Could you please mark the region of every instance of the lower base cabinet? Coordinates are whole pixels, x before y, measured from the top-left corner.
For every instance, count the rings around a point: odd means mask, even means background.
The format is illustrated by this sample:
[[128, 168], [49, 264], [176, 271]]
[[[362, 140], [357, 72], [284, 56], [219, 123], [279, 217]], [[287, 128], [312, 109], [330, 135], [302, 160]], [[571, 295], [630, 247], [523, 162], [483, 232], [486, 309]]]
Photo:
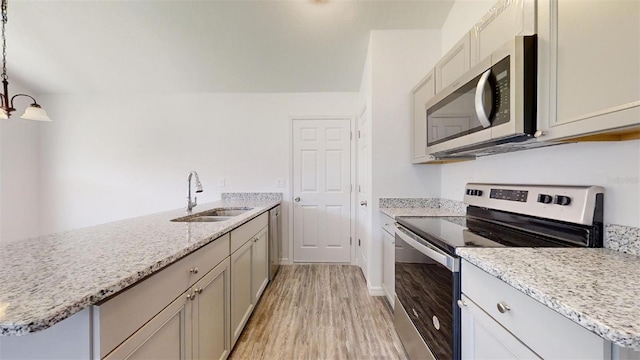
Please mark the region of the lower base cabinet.
[[384, 294], [392, 309], [394, 309], [395, 293], [395, 254], [396, 250], [395, 239], [395, 225], [394, 227], [395, 220], [385, 214], [381, 214], [383, 248], [382, 286]]
[[113, 351], [105, 359], [109, 360], [122, 359], [225, 359], [230, 351], [230, 336], [229, 319], [230, 297], [230, 263], [228, 259], [218, 265], [195, 284], [191, 289], [180, 296]]
[[251, 283], [251, 263], [252, 258], [251, 253], [253, 242], [249, 240], [231, 255], [231, 276], [232, 280], [231, 303], [231, 324], [232, 340], [231, 345], [234, 346], [242, 331], [253, 309], [254, 304]]
[[138, 359], [192, 359], [191, 346], [192, 338], [190, 328], [191, 309], [187, 293], [176, 300], [109, 354], [105, 358], [106, 360], [127, 359], [133, 360]]
[[257, 303], [268, 284], [269, 280], [268, 276], [269, 266], [268, 259], [269, 261], [268, 250], [268, 227], [265, 227], [257, 234], [253, 240], [252, 251], [252, 290], [254, 305]]
[[192, 303], [192, 331], [193, 342], [192, 351], [194, 359], [226, 359], [231, 350], [230, 303], [231, 299], [230, 274], [230, 262], [228, 258], [195, 284], [193, 290], [196, 295]]
[[462, 359], [537, 359], [541, 358], [497, 322], [471, 301], [463, 295], [462, 300], [465, 305], [461, 308], [462, 328], [462, 341], [461, 353]]
[[231, 301], [231, 328], [232, 334], [231, 347], [233, 347], [241, 334], [254, 308], [268, 284], [268, 227], [265, 226], [249, 239], [231, 255], [231, 276], [232, 280]]
[[459, 303], [462, 315], [462, 358], [470, 359], [611, 359], [612, 344], [516, 289], [465, 260], [461, 263], [462, 297]]
[[382, 286], [386, 297], [391, 307], [394, 308], [395, 292], [395, 237], [383, 229], [383, 279]]

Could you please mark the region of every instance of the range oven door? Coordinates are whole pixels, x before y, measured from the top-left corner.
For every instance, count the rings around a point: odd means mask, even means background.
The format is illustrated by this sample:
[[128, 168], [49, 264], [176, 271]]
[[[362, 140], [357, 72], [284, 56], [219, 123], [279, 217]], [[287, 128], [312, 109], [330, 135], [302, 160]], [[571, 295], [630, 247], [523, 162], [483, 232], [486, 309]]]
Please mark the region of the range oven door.
[[435, 360], [460, 359], [460, 310], [456, 304], [460, 296], [459, 258], [453, 257], [398, 224], [396, 230], [395, 276], [396, 307], [394, 314], [394, 325], [410, 358], [417, 359], [429, 358], [429, 352]]

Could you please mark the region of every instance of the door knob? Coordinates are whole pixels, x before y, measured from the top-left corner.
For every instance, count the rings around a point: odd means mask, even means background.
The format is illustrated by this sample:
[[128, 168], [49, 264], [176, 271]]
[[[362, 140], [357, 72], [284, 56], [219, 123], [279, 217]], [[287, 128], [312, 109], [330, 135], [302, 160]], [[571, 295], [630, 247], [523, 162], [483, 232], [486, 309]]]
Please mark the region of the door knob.
[[293, 200], [296, 202], [300, 202], [300, 197], [297, 197]]
[[360, 204], [362, 206], [367, 206], [367, 201], [365, 200], [366, 201], [361, 201]]

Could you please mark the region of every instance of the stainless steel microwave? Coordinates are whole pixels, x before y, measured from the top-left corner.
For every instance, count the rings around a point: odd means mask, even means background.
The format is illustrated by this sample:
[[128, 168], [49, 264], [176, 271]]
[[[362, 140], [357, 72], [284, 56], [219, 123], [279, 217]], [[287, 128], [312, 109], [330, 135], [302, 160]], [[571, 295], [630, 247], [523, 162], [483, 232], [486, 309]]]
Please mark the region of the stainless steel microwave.
[[516, 143], [526, 143], [533, 139], [537, 124], [536, 115], [536, 94], [537, 40], [534, 36], [517, 36], [487, 57], [451, 85], [439, 93], [425, 104], [427, 124], [427, 154], [437, 158], [446, 158], [487, 155], [492, 153], [509, 151]]

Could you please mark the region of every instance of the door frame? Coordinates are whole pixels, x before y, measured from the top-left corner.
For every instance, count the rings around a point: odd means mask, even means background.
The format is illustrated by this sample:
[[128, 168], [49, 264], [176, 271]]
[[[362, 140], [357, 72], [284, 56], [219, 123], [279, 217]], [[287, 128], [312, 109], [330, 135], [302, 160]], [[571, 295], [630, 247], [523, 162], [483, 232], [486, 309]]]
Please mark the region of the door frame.
[[288, 195], [286, 199], [292, 205], [288, 207], [288, 234], [288, 258], [283, 258], [281, 262], [288, 264], [294, 264], [294, 207], [293, 196], [294, 186], [293, 141], [294, 137], [293, 130], [293, 124], [295, 120], [348, 120], [350, 125], [350, 182], [351, 186], [350, 197], [350, 264], [355, 266], [356, 262], [355, 232], [356, 204], [355, 180], [356, 172], [356, 153], [354, 133], [356, 127], [355, 120], [355, 116], [351, 115], [339, 116], [335, 115], [331, 116], [316, 116], [307, 115], [303, 116], [290, 116], [288, 124], [289, 153], [289, 159], [288, 163], [289, 169], [289, 178]]
[[[368, 102], [365, 102], [358, 113], [355, 122], [357, 129], [356, 136], [354, 136], [354, 145], [358, 153], [356, 155], [356, 178], [354, 187], [356, 211], [354, 213], [354, 235], [353, 239], [357, 240], [360, 235], [358, 231], [361, 220], [358, 212], [359, 208], [359, 188], [361, 185], [361, 179], [358, 177], [361, 164], [359, 150], [360, 134], [361, 130], [360, 123], [361, 118], [367, 113], [368, 108]], [[371, 243], [372, 239], [372, 218], [369, 216], [369, 221], [366, 227], [370, 236], [365, 243], [369, 245], [365, 249], [366, 257], [367, 261], [365, 270], [363, 268], [360, 259], [359, 247], [354, 244], [354, 251], [356, 258], [354, 265], [360, 267], [366, 280], [369, 278], [368, 273]], [[370, 147], [369, 159], [364, 160], [371, 162], [370, 160], [372, 156], [371, 149]], [[373, 203], [372, 198], [367, 198], [368, 203]], [[369, 196], [371, 196], [371, 186], [369, 187]], [[369, 184], [371, 184], [371, 179], [369, 179]], [[367, 121], [371, 121], [370, 117]], [[370, 171], [370, 176], [373, 176]], [[368, 287], [368, 279], [367, 282]]]

